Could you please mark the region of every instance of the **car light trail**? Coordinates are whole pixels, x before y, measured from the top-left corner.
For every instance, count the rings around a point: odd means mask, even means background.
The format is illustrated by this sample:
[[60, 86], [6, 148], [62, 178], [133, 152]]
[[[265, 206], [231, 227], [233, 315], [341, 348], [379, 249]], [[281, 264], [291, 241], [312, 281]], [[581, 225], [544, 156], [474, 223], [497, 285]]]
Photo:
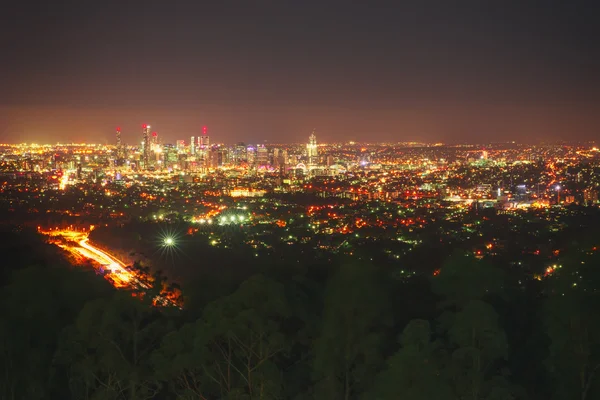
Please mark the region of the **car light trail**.
[[[69, 242], [63, 243], [57, 239], [53, 243], [74, 255], [78, 258], [83, 258], [91, 260], [106, 271], [105, 277], [111, 284], [117, 288], [140, 287], [147, 289], [149, 288], [147, 284], [142, 283], [142, 276], [138, 276], [135, 271], [130, 270], [127, 265], [107, 252], [89, 243], [88, 233], [69, 230], [56, 230], [39, 232], [50, 237], [63, 238]], [[166, 305], [178, 305], [177, 302], [170, 297], [171, 293], [164, 293], [155, 299], [155, 304]]]

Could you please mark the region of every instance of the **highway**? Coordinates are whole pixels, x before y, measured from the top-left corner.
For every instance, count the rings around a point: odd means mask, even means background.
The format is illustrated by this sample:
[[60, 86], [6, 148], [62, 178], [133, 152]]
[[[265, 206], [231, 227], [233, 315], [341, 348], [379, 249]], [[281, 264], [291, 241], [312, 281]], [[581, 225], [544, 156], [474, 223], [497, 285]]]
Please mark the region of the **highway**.
[[110, 272], [110, 276], [116, 287], [128, 287], [133, 281], [137, 281], [137, 279], [131, 271], [127, 270], [126, 265], [122, 262], [109, 254], [90, 244], [89, 243], [89, 239], [86, 237], [78, 242], [80, 248], [75, 247], [74, 250], [77, 251], [85, 257], [93, 260], [104, 268], [106, 272]]
[[[143, 283], [148, 281], [148, 277], [136, 275], [138, 273], [127, 268], [127, 265], [106, 251], [95, 246], [89, 242], [88, 232], [84, 232], [67, 229], [68, 230], [50, 230], [44, 231], [38, 228], [39, 232], [51, 238], [56, 238], [51, 242], [74, 255], [78, 259], [85, 259], [93, 261], [96, 269], [104, 271], [104, 276], [111, 284], [117, 288], [127, 288], [138, 287], [147, 288], [147, 284]], [[154, 299], [154, 304], [164, 306], [176, 306], [181, 308], [181, 298], [177, 292], [163, 290], [159, 296]]]
[[[135, 286], [144, 286], [135, 272], [128, 269], [126, 264], [107, 252], [95, 246], [89, 242], [88, 233], [79, 231], [69, 230], [56, 230], [38, 231], [52, 238], [63, 239], [65, 241], [56, 240], [52, 243], [68, 251], [77, 258], [82, 258], [90, 260], [94, 262], [97, 269], [101, 268], [105, 272], [105, 276], [116, 288], [125, 288]], [[158, 299], [161, 304], [165, 302]]]

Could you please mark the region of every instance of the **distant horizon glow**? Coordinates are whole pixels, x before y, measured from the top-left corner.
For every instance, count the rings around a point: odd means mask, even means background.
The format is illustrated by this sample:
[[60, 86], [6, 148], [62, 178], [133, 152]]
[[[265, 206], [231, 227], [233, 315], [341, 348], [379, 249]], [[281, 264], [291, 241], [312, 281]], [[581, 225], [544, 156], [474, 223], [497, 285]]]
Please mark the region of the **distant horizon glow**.
[[[506, 3], [482, 2], [476, 7], [460, 7], [450, 2], [439, 0], [433, 6], [418, 2], [397, 2], [381, 7], [367, 7], [359, 1], [339, 4], [324, 2], [241, 2], [234, 13], [222, 3], [186, 2], [176, 6], [162, 2], [160, 7], [140, 7], [134, 4], [79, 2], [61, 10], [59, 19], [48, 18], [46, 5], [14, 2], [3, 10], [6, 21], [0, 25], [1, 37], [15, 38], [4, 45], [0, 74], [3, 80], [0, 107], [0, 142], [28, 141], [50, 143], [59, 141], [113, 143], [116, 124], [122, 127], [123, 143], [139, 143], [140, 127], [160, 131], [160, 138], [167, 142], [210, 134], [214, 142], [304, 142], [314, 127], [321, 142], [396, 142], [400, 141], [481, 143], [516, 140], [546, 141], [595, 139], [600, 128], [600, 75], [596, 74], [600, 56], [595, 39], [600, 33], [593, 2], [552, 2], [541, 7], [533, 2]], [[138, 25], [141, 12], [148, 24]]]

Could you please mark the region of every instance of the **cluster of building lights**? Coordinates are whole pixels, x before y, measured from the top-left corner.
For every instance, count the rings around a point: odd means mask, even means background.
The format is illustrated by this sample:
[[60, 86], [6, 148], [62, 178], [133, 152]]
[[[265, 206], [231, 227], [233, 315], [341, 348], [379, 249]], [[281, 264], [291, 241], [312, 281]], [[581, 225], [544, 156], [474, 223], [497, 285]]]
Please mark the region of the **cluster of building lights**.
[[219, 224], [222, 225], [234, 224], [238, 223], [242, 223], [248, 219], [245, 216], [241, 215], [231, 215], [229, 216], [223, 216], [219, 218]]
[[[230, 215], [226, 216], [222, 216], [217, 219], [217, 223], [220, 225], [227, 225], [243, 223], [249, 220], [249, 218], [243, 215]], [[195, 224], [196, 223], [203, 225], [207, 224], [210, 225], [215, 221], [211, 218], [200, 218], [192, 220]]]
[[210, 219], [201, 218], [197, 220], [194, 220], [194, 222], [201, 224], [212, 224], [214, 220]]

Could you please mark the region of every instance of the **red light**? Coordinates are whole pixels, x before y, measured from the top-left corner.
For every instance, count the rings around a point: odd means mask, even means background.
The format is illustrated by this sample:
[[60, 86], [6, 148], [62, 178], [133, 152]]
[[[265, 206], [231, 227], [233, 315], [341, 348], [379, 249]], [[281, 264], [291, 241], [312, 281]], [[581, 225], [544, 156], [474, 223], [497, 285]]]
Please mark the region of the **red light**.
[[120, 129], [122, 128], [118, 127], [115, 129], [120, 132], [122, 130]]
[[153, 137], [157, 137], [157, 132], [153, 132], [152, 135]]
[[142, 126], [145, 130], [147, 128], [147, 124], [143, 124]]
[[207, 132], [207, 127], [205, 126], [203, 126], [203, 134], [206, 134]]

